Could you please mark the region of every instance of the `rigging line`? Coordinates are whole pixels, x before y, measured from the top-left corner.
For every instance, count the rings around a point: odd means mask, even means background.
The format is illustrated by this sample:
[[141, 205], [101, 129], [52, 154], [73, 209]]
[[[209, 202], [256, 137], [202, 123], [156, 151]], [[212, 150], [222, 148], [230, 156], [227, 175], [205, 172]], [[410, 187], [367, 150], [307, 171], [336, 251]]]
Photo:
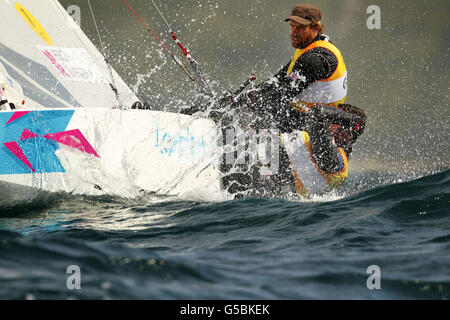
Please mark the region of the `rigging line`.
[[200, 79], [196, 78], [186, 67], [183, 62], [174, 55], [170, 49], [169, 50], [160, 39], [152, 30], [143, 20], [139, 15], [129, 4], [126, 0], [122, 0], [126, 5], [134, 14], [145, 27], [146, 29], [152, 33], [154, 37], [169, 54], [172, 58], [178, 65], [186, 74], [193, 82], [195, 82], [204, 93], [209, 94], [208, 91], [201, 82]]
[[184, 65], [182, 61], [174, 55], [171, 55], [172, 58], [180, 67], [186, 74], [192, 82], [195, 82], [199, 87], [203, 93], [208, 94], [208, 91], [199, 83], [198, 79], [194, 77], [192, 73], [188, 71], [188, 70]]
[[165, 18], [162, 14], [158, 7], [155, 3], [154, 0], [151, 0], [152, 2], [159, 14], [162, 18], [165, 23], [170, 30], [171, 32], [172, 30], [172, 28], [171, 27]]
[[181, 43], [177, 37], [169, 24], [156, 4], [153, 0], [151, 0], [154, 6], [161, 17], [164, 21], [167, 27], [168, 27], [172, 37], [176, 43], [180, 48], [187, 59], [189, 61], [191, 60], [191, 56], [189, 52]]
[[173, 54], [164, 44], [156, 35], [151, 29], [143, 20], [137, 13], [128, 3], [127, 1], [123, 0], [122, 0], [127, 6], [136, 16], [139, 20], [147, 29], [147, 30], [151, 32], [156, 39], [171, 56], [173, 56]]
[[87, 0], [93, 20], [97, 34], [99, 38], [103, 54], [106, 60], [106, 54], [104, 44], [103, 44], [101, 36], [96, 22], [95, 16], [92, 9], [91, 5], [90, 0]]
[[107, 56], [106, 53], [105, 47], [103, 43], [101, 35], [99, 31], [98, 26], [96, 22], [95, 16], [92, 9], [91, 5], [90, 0], [87, 0], [88, 4], [94, 23], [97, 34], [100, 41], [102, 51], [105, 62], [107, 65], [110, 76], [111, 81], [110, 86], [115, 95], [120, 108], [122, 109], [122, 105], [120, 101], [119, 94], [118, 90], [115, 83], [111, 65], [110, 64]]
[[204, 88], [210, 95], [214, 95], [213, 91], [212, 89], [204, 78], [204, 76], [200, 69], [200, 68], [197, 62], [192, 57], [188, 49], [184, 47], [184, 46], [181, 42], [177, 37], [175, 33], [154, 1], [155, 0], [151, 0], [154, 6], [168, 28], [172, 38], [179, 47], [188, 61], [194, 73], [199, 80], [200, 83]]

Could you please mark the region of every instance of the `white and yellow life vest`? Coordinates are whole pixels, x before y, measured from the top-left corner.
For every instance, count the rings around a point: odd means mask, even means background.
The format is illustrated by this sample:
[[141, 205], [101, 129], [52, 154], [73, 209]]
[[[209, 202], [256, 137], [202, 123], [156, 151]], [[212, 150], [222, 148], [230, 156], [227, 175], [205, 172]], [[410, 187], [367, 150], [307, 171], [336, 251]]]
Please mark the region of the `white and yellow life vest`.
[[306, 107], [311, 107], [317, 104], [338, 106], [337, 105], [345, 102], [347, 91], [347, 70], [341, 53], [331, 42], [324, 40], [319, 40], [312, 43], [304, 49], [296, 49], [287, 72], [287, 77], [292, 76], [292, 71], [297, 60], [304, 54], [311, 49], [321, 47], [329, 50], [337, 57], [337, 67], [333, 74], [328, 78], [314, 82], [310, 85], [297, 96], [292, 103], [293, 107], [300, 109]]

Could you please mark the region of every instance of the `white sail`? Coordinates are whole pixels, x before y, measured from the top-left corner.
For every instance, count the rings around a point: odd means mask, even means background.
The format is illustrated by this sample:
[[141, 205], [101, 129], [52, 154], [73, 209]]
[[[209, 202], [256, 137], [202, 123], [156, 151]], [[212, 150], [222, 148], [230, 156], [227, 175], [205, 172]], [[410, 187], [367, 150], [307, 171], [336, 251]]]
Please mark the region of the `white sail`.
[[[100, 195], [106, 194], [132, 198], [145, 194], [168, 195], [211, 199], [210, 192], [215, 196], [222, 196], [216, 144], [218, 130], [213, 121], [179, 114], [159, 111], [131, 110], [131, 106], [138, 99], [114, 70], [110, 69], [100, 53], [56, 0], [0, 0], [0, 24], [3, 28], [0, 34], [0, 100], [5, 108], [0, 111], [0, 208], [25, 201], [49, 192], [65, 192], [75, 194]], [[112, 82], [118, 90], [119, 100], [111, 87]], [[16, 108], [9, 111], [11, 102]]]
[[[80, 107], [91, 108], [130, 108], [138, 99], [117, 73], [108, 66], [104, 58], [60, 4], [55, 0], [1, 0], [0, 5], [0, 23], [3, 28], [0, 34], [0, 62], [11, 77], [22, 84], [23, 94], [43, 107], [56, 108], [76, 108]], [[118, 98], [111, 87], [113, 83], [118, 91]]]

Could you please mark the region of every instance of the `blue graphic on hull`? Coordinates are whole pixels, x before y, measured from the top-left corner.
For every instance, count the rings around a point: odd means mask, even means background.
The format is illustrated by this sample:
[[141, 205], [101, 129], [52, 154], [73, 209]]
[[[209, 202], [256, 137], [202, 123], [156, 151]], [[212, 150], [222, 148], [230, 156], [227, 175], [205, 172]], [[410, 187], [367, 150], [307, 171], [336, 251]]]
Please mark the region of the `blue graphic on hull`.
[[13, 112], [0, 112], [0, 174], [20, 174], [41, 173], [65, 172], [65, 170], [54, 153], [59, 149], [59, 145], [56, 141], [43, 137], [48, 134], [65, 131], [74, 113], [74, 110], [41, 110], [26, 112], [21, 111]]

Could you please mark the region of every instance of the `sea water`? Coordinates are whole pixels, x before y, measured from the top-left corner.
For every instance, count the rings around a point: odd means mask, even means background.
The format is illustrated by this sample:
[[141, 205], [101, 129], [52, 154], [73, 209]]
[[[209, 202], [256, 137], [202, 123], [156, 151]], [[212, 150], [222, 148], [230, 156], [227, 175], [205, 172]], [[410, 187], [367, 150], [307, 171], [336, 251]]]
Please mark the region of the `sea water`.
[[401, 182], [394, 177], [377, 184], [383, 175], [375, 173], [360, 174], [350, 178], [344, 189], [332, 195], [301, 201], [252, 198], [219, 202], [189, 202], [174, 198], [159, 198], [125, 199], [114, 197], [85, 197], [62, 194], [0, 210], [0, 299], [449, 299], [450, 292], [450, 171], [446, 170]]

